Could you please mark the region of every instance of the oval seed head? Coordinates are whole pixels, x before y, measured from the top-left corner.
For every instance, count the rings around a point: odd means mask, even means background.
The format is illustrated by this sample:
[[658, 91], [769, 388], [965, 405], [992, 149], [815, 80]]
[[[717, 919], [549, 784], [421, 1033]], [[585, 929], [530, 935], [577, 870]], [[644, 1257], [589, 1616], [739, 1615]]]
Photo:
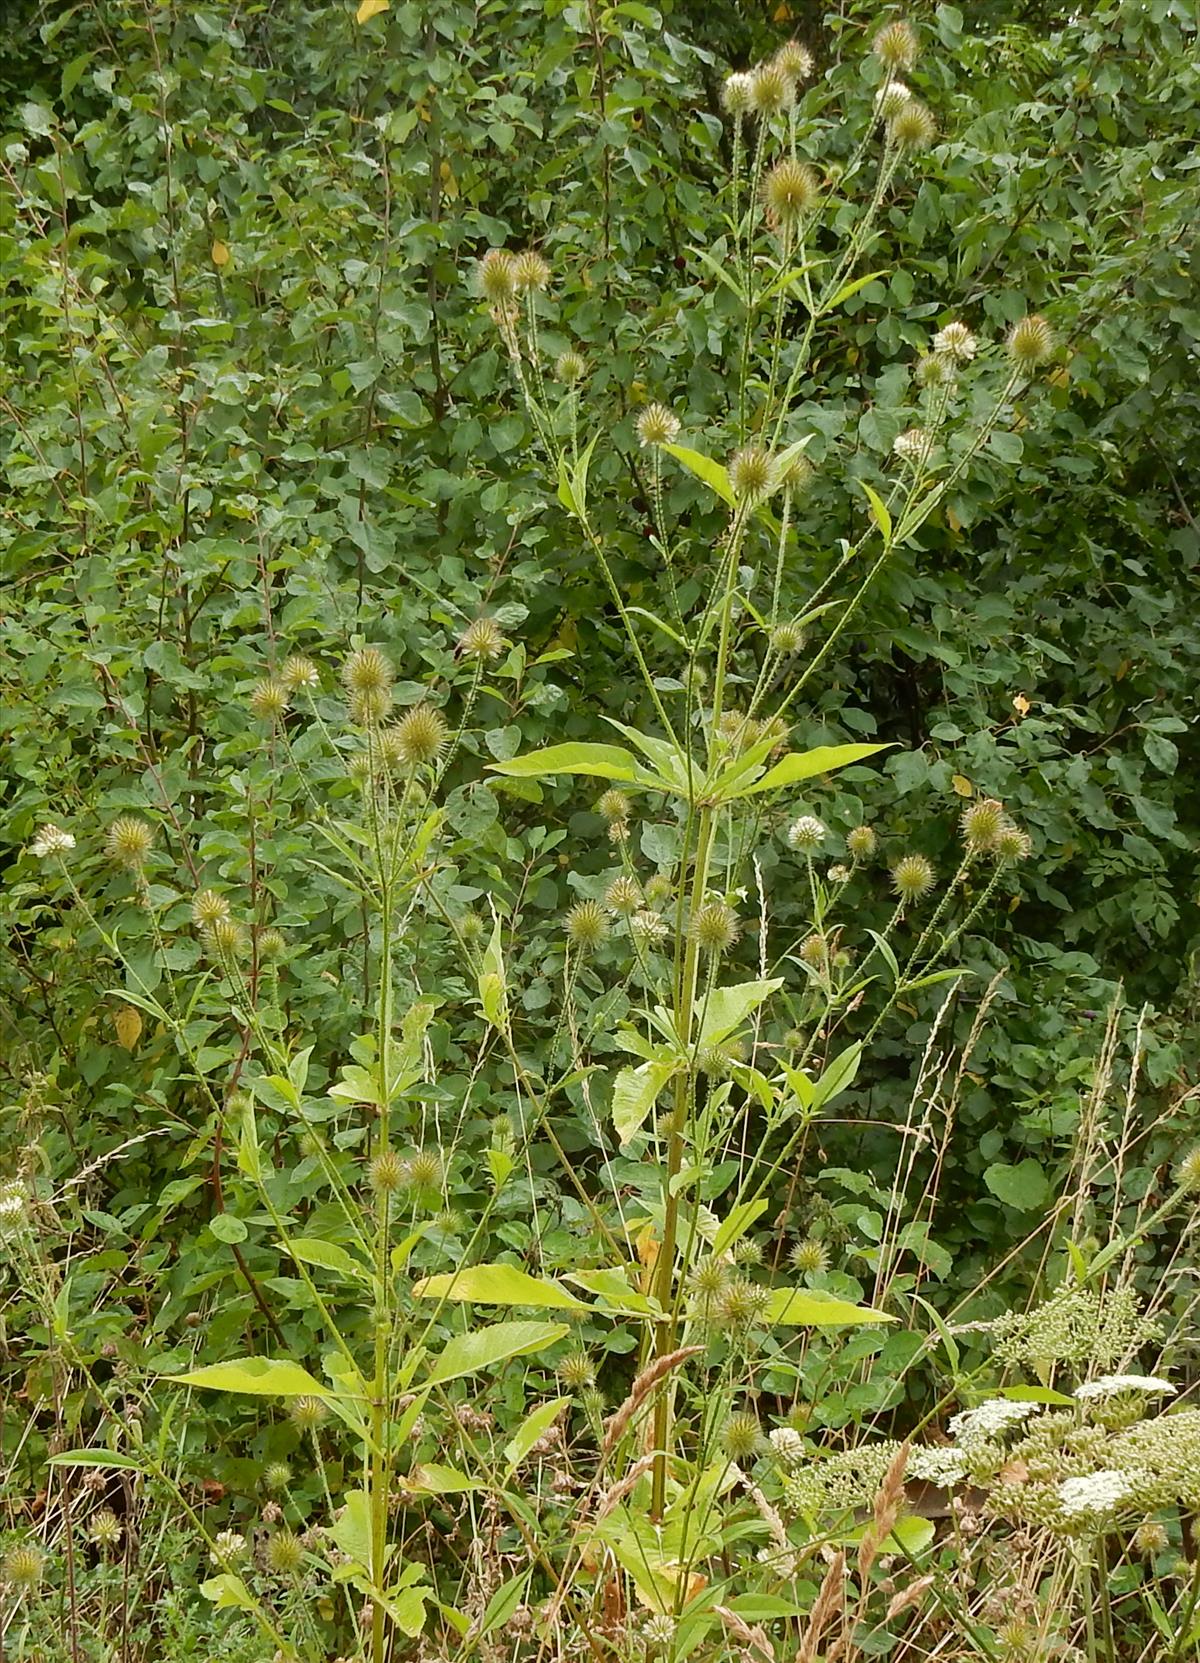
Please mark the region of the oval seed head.
[[275, 927], [267, 927], [259, 932], [257, 939], [258, 950], [260, 959], [270, 962], [278, 960], [286, 954], [287, 944], [283, 934]]
[[389, 660], [378, 647], [369, 646], [356, 650], [345, 662], [342, 669], [342, 679], [347, 692], [353, 694], [387, 692], [394, 681], [394, 670]]
[[609, 933], [609, 921], [602, 905], [594, 900], [584, 900], [572, 907], [567, 914], [564, 924], [565, 931], [569, 941], [580, 952], [591, 952], [601, 945]]
[[615, 878], [605, 891], [604, 902], [609, 911], [619, 916], [628, 916], [638, 911], [642, 904], [642, 896], [640, 887], [636, 879], [626, 873]]
[[1055, 345], [1053, 331], [1045, 318], [1039, 314], [1030, 314], [1013, 325], [1006, 339], [1006, 348], [1010, 358], [1016, 367], [1026, 372], [1031, 371], [1051, 356]]
[[563, 1387], [572, 1392], [586, 1390], [595, 1385], [595, 1371], [590, 1359], [583, 1351], [576, 1351], [569, 1354], [561, 1360], [556, 1369], [557, 1376]]
[[635, 940], [645, 947], [652, 947], [662, 941], [668, 933], [668, 923], [658, 912], [643, 910], [634, 914], [630, 921], [630, 929]]
[[887, 132], [890, 141], [900, 149], [910, 153], [916, 153], [928, 149], [935, 141], [937, 132], [935, 120], [925, 105], [915, 98], [906, 100], [888, 122]]
[[674, 892], [670, 879], [665, 873], [657, 872], [650, 876], [645, 885], [645, 894], [648, 905], [657, 906], [669, 900]]
[[680, 422], [670, 409], [658, 402], [652, 402], [641, 411], [636, 422], [636, 430], [641, 447], [656, 446], [674, 443], [680, 431]]
[[440, 1156], [435, 1150], [420, 1150], [411, 1157], [406, 1164], [407, 1178], [410, 1187], [420, 1190], [430, 1190], [441, 1189], [444, 1177], [444, 1167]]
[[977, 349], [976, 337], [968, 327], [960, 321], [955, 320], [944, 325], [935, 335], [933, 341], [933, 351], [950, 359], [956, 363], [967, 363], [975, 357]]
[[272, 1462], [266, 1468], [263, 1475], [264, 1486], [271, 1492], [279, 1492], [287, 1489], [291, 1480], [291, 1471], [286, 1462]]
[[319, 687], [320, 681], [319, 671], [315, 663], [305, 655], [297, 654], [288, 657], [283, 666], [280, 679], [290, 692], [305, 691], [312, 691]]
[[501, 655], [506, 643], [501, 628], [495, 619], [490, 617], [480, 617], [470, 623], [459, 639], [458, 650], [461, 656], [481, 661], [492, 661]]
[[770, 1299], [769, 1290], [746, 1277], [739, 1275], [730, 1280], [714, 1304], [714, 1317], [721, 1326], [731, 1329], [744, 1329], [760, 1319]]
[[116, 1515], [111, 1508], [100, 1508], [88, 1525], [88, 1538], [103, 1552], [110, 1552], [119, 1547], [122, 1536], [122, 1527]]
[[758, 1452], [762, 1443], [761, 1427], [757, 1417], [749, 1413], [739, 1413], [730, 1417], [722, 1430], [721, 1441], [722, 1451], [729, 1460], [739, 1463], [752, 1460]]
[[485, 921], [480, 914], [472, 910], [468, 910], [461, 915], [458, 922], [459, 931], [464, 942], [469, 945], [479, 942], [485, 933], [486, 927]]
[[722, 956], [731, 949], [738, 939], [740, 927], [736, 913], [724, 900], [716, 899], [705, 902], [697, 909], [692, 920], [692, 936], [701, 950], [713, 956]]
[[731, 457], [728, 467], [729, 484], [738, 503], [752, 505], [762, 501], [773, 491], [777, 483], [776, 471], [772, 457], [761, 448], [750, 446], [741, 449]]
[[480, 294], [493, 306], [503, 306], [511, 302], [517, 291], [516, 261], [506, 249], [490, 249], [481, 259], [476, 270], [476, 280]]
[[305, 1563], [306, 1551], [301, 1540], [290, 1531], [284, 1530], [270, 1535], [265, 1548], [265, 1561], [270, 1572], [280, 1577], [291, 1577], [296, 1575]]
[[961, 828], [965, 845], [971, 852], [982, 853], [993, 849], [1006, 823], [1006, 817], [1001, 803], [993, 798], [976, 800], [964, 810], [961, 819]]
[[1176, 1170], [1176, 1183], [1182, 1189], [1193, 1192], [1200, 1191], [1200, 1143], [1190, 1149], [1182, 1158]]
[[533, 250], [527, 250], [517, 255], [513, 263], [513, 275], [516, 288], [520, 292], [543, 291], [548, 287], [551, 277], [551, 268], [542, 255]]
[[1007, 821], [998, 833], [991, 850], [999, 864], [1013, 864], [1028, 858], [1032, 851], [1032, 842], [1028, 834], [1010, 821]]
[[554, 375], [557, 380], [571, 386], [581, 380], [586, 372], [586, 361], [577, 350], [567, 349], [557, 356], [554, 366]]
[[[372, 778], [372, 765], [369, 751], [360, 751], [349, 757], [346, 766], [347, 775], [358, 788], [365, 790], [370, 786]], [[386, 743], [384, 749], [386, 758], [387, 749]]]
[[385, 687], [376, 689], [365, 689], [351, 693], [348, 703], [349, 713], [353, 722], [362, 728], [375, 728], [382, 724], [390, 713], [393, 701], [390, 688]]
[[933, 886], [935, 879], [934, 869], [927, 858], [918, 854], [909, 854], [902, 857], [892, 868], [891, 874], [895, 892], [904, 903], [912, 903], [922, 898]]
[[289, 1417], [295, 1426], [302, 1431], [310, 1431], [320, 1426], [327, 1417], [327, 1408], [322, 1399], [311, 1395], [302, 1395], [293, 1399], [289, 1408]]
[[18, 1592], [30, 1592], [41, 1583], [45, 1564], [45, 1556], [39, 1548], [29, 1543], [17, 1543], [9, 1548], [3, 1560], [3, 1579], [9, 1587]]
[[621, 846], [627, 842], [630, 834], [630, 825], [628, 819], [612, 820], [608, 825], [608, 838], [611, 843], [617, 846]]
[[420, 704], [407, 711], [393, 729], [391, 734], [399, 764], [410, 771], [435, 762], [447, 742], [448, 730], [446, 722], [438, 709], [428, 704]]
[[816, 474], [816, 469], [803, 453], [797, 453], [781, 465], [777, 465], [777, 482], [779, 487], [798, 495], [810, 486]]
[[819, 933], [814, 933], [807, 936], [798, 949], [798, 955], [803, 963], [814, 969], [824, 968], [828, 959], [828, 943], [825, 937]]
[[791, 656], [803, 650], [806, 638], [803, 628], [795, 621], [786, 621], [777, 625], [771, 632], [770, 643], [773, 649], [782, 656]]
[[762, 193], [770, 224], [774, 227], [792, 227], [814, 210], [820, 199], [818, 175], [812, 167], [789, 157], [780, 161], [767, 173], [762, 186]]
[[794, 80], [777, 63], [769, 62], [759, 65], [752, 74], [750, 96], [752, 109], [759, 117], [768, 118], [784, 113], [792, 107], [795, 101], [796, 91]]
[[402, 1158], [393, 1149], [386, 1149], [379, 1152], [371, 1162], [368, 1171], [368, 1181], [373, 1191], [380, 1194], [390, 1194], [400, 1189], [404, 1184], [408, 1176], [408, 1168]]
[[848, 851], [855, 861], [868, 859], [874, 854], [877, 844], [876, 834], [871, 827], [864, 825], [853, 828], [847, 835], [846, 842]]
[[1159, 1521], [1147, 1520], [1137, 1527], [1132, 1538], [1132, 1545], [1135, 1552], [1144, 1557], [1154, 1557], [1166, 1550], [1169, 1544], [1168, 1532]]
[[724, 110], [736, 119], [741, 119], [751, 112], [754, 107], [753, 98], [753, 76], [745, 72], [736, 72], [726, 77], [721, 90], [721, 100]]
[[809, 79], [813, 73], [814, 61], [811, 53], [797, 40], [789, 40], [780, 46], [773, 57], [773, 63], [794, 81], [803, 81]]
[[884, 26], [875, 35], [872, 47], [873, 54], [890, 70], [912, 70], [919, 56], [919, 44], [911, 26], [906, 19], [897, 19]]
[[914, 467], [921, 467], [927, 460], [931, 447], [929, 434], [922, 429], [913, 428], [900, 433], [893, 442], [893, 453], [905, 464]]
[[820, 847], [827, 834], [826, 826], [815, 816], [807, 815], [800, 817], [792, 823], [787, 832], [787, 842], [791, 848], [803, 853], [811, 853]]
[[919, 387], [926, 388], [943, 385], [953, 379], [953, 362], [944, 356], [935, 352], [918, 360], [914, 370], [914, 379]]
[[140, 871], [144, 866], [153, 847], [154, 839], [154, 829], [145, 821], [133, 816], [121, 816], [111, 824], [106, 834], [105, 851], [111, 860], [131, 871]]
[[829, 1254], [824, 1242], [816, 1238], [810, 1237], [798, 1241], [793, 1247], [790, 1254], [790, 1261], [793, 1269], [802, 1274], [817, 1274], [825, 1272], [829, 1265]]
[[230, 904], [225, 896], [212, 889], [203, 889], [194, 896], [191, 909], [192, 920], [196, 927], [205, 932], [210, 931], [220, 922], [228, 921], [232, 917]]
[[208, 938], [222, 959], [232, 960], [244, 955], [248, 944], [248, 937], [245, 927], [238, 921], [229, 916], [216, 921], [208, 933]]
[[628, 819], [631, 807], [630, 800], [626, 794], [615, 788], [610, 788], [604, 792], [598, 800], [596, 806], [597, 812], [608, 822]]
[[250, 707], [253, 714], [261, 720], [277, 723], [287, 712], [290, 702], [289, 690], [283, 680], [275, 677], [265, 677], [256, 683], [250, 694]]
[[910, 89], [903, 81], [890, 79], [875, 92], [874, 103], [877, 115], [885, 121], [890, 121], [912, 96]]

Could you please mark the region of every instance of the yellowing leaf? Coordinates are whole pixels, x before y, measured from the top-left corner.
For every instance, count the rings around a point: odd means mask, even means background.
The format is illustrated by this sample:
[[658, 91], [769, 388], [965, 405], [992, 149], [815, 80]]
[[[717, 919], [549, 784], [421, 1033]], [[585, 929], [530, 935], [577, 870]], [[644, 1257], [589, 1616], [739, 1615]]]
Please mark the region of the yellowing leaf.
[[386, 12], [390, 9], [390, 0], [362, 0], [355, 14], [356, 22], [362, 26], [376, 16]]
[[954, 774], [951, 782], [954, 792], [961, 797], [968, 798], [974, 795], [975, 788], [970, 780], [959, 774]]
[[116, 1010], [113, 1020], [114, 1027], [119, 1044], [128, 1051], [134, 1051], [143, 1028], [143, 1021], [140, 1012], [132, 1006], [124, 1005]]
[[211, 249], [211, 258], [214, 265], [219, 268], [225, 267], [230, 262], [230, 249], [222, 240], [214, 240]]

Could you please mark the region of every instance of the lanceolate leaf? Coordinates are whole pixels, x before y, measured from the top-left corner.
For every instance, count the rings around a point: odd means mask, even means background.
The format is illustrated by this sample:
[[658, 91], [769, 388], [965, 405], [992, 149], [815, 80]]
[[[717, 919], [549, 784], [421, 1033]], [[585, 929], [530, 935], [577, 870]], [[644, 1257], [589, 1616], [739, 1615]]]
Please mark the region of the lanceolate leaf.
[[627, 1144], [639, 1130], [649, 1114], [660, 1092], [677, 1070], [677, 1063], [673, 1060], [649, 1063], [621, 1069], [614, 1083], [612, 1099], [612, 1112], [614, 1128], [622, 1145]]
[[895, 1322], [896, 1318], [884, 1312], [816, 1291], [784, 1287], [774, 1290], [765, 1317], [769, 1323], [786, 1326], [841, 1327]]
[[423, 1278], [413, 1285], [413, 1295], [419, 1298], [434, 1298], [455, 1302], [583, 1310], [588, 1308], [558, 1283], [548, 1278], [535, 1277], [516, 1266], [504, 1263], [472, 1265], [456, 1271]]
[[833, 746], [821, 746], [807, 751], [786, 756], [760, 779], [739, 792], [737, 796], [746, 796], [793, 785], [799, 782], [852, 765], [891, 747], [886, 744], [845, 744]]
[[516, 1321], [497, 1324], [473, 1330], [450, 1341], [434, 1363], [425, 1383], [429, 1385], [441, 1384], [490, 1369], [511, 1358], [542, 1350], [560, 1340], [568, 1331], [566, 1325]]
[[314, 1396], [325, 1398], [330, 1395], [325, 1387], [300, 1365], [285, 1359], [271, 1359], [254, 1356], [211, 1365], [179, 1375], [166, 1376], [173, 1383], [208, 1389], [255, 1395], [274, 1396]]
[[718, 462], [689, 447], [675, 444], [665, 444], [661, 448], [680, 462], [691, 472], [705, 483], [717, 495], [730, 506], [734, 505], [735, 500], [726, 469]]
[[548, 747], [505, 762], [488, 764], [491, 771], [511, 777], [532, 779], [574, 775], [595, 777], [633, 783], [639, 778], [640, 769], [635, 757], [622, 747], [604, 744], [567, 743]]

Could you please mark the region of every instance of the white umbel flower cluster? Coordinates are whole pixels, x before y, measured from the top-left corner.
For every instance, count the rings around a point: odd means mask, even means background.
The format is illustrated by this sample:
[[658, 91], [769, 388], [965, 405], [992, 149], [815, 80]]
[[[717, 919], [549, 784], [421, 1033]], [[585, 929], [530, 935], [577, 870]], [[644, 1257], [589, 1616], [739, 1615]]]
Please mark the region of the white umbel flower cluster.
[[1099, 1377], [1078, 1387], [1073, 1394], [1079, 1401], [1102, 1400], [1125, 1393], [1143, 1393], [1149, 1395], [1174, 1396], [1176, 1389], [1169, 1382], [1157, 1377], [1127, 1374], [1113, 1374]]
[[1022, 1424], [1039, 1407], [1035, 1404], [1004, 1399], [990, 1399], [972, 1409], [964, 1411], [952, 1417], [948, 1424], [949, 1431], [961, 1444], [968, 1446], [993, 1440]]
[[1102, 1517], [1113, 1513], [1129, 1496], [1135, 1486], [1127, 1473], [1114, 1469], [1101, 1469], [1091, 1474], [1068, 1478], [1058, 1485], [1058, 1494], [1063, 1513], [1069, 1518]]

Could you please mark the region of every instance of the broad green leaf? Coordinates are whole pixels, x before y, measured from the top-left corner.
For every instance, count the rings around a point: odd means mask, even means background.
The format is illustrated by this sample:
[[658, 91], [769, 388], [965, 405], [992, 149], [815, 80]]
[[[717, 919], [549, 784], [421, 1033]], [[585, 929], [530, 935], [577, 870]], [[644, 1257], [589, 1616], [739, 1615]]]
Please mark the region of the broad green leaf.
[[566, 1289], [552, 1279], [535, 1277], [518, 1267], [505, 1263], [477, 1265], [424, 1278], [413, 1284], [413, 1296], [458, 1302], [583, 1310], [588, 1308]]
[[690, 250], [718, 280], [730, 290], [744, 307], [746, 303], [745, 292], [722, 263], [715, 258], [710, 252], [698, 246], [694, 246]]
[[292, 1257], [304, 1263], [362, 1281], [370, 1282], [373, 1278], [370, 1268], [353, 1258], [346, 1250], [338, 1245], [319, 1238], [302, 1238], [292, 1238], [281, 1244]]
[[722, 1222], [710, 1245], [713, 1256], [723, 1254], [739, 1240], [763, 1212], [767, 1210], [769, 1203], [765, 1198], [737, 1204]]
[[571, 1403], [570, 1397], [559, 1397], [539, 1406], [527, 1415], [504, 1450], [508, 1475], [526, 1458], [534, 1446]]
[[783, 985], [783, 978], [764, 981], [753, 981], [715, 990], [709, 996], [696, 1000], [695, 1013], [702, 1021], [698, 1042], [701, 1047], [718, 1044], [741, 1026], [752, 1012]]
[[343, 1493], [341, 1510], [328, 1532], [336, 1546], [353, 1562], [360, 1566], [370, 1574], [372, 1570], [372, 1538], [370, 1497], [365, 1490], [352, 1489]]
[[635, 782], [639, 776], [639, 767], [633, 755], [621, 747], [596, 743], [573, 743], [549, 746], [505, 762], [488, 763], [488, 770], [512, 777], [532, 779], [571, 775], [595, 777], [628, 782]]
[[56, 1454], [49, 1457], [49, 1464], [68, 1467], [92, 1467], [139, 1472], [143, 1470], [140, 1461], [103, 1448], [82, 1448]]
[[209, 1232], [217, 1241], [228, 1245], [237, 1244], [247, 1239], [249, 1233], [248, 1228], [244, 1221], [232, 1213], [222, 1212], [214, 1215], [210, 1220], [208, 1226]]
[[480, 1638], [506, 1623], [521, 1602], [531, 1575], [531, 1570], [523, 1570], [500, 1586], [492, 1596], [484, 1612], [479, 1631]]
[[223, 1573], [199, 1584], [199, 1592], [214, 1605], [215, 1609], [238, 1609], [254, 1612], [258, 1609], [257, 1603], [241, 1578], [231, 1573]]
[[860, 1042], [855, 1042], [845, 1049], [829, 1063], [813, 1086], [812, 1108], [818, 1109], [850, 1086], [856, 1076], [863, 1048]]
[[623, 1271], [615, 1267], [569, 1274], [569, 1279], [604, 1302], [606, 1306], [657, 1320], [665, 1320], [665, 1315], [659, 1302], [633, 1289]]
[[614, 1128], [622, 1145], [627, 1144], [640, 1129], [650, 1112], [661, 1090], [677, 1071], [678, 1064], [674, 1060], [641, 1064], [637, 1067], [626, 1067], [619, 1071], [614, 1082], [612, 1097], [612, 1113]]
[[983, 1177], [987, 1188], [1006, 1205], [1018, 1210], [1029, 1211], [1043, 1207], [1050, 1197], [1051, 1189], [1049, 1180], [1041, 1165], [1031, 1157], [1016, 1164], [995, 1162], [984, 1170]]
[[425, 1384], [436, 1385], [487, 1370], [511, 1358], [542, 1350], [563, 1338], [569, 1329], [564, 1325], [535, 1322], [514, 1321], [485, 1326], [452, 1339], [434, 1362]]
[[254, 1182], [261, 1182], [262, 1174], [261, 1158], [258, 1141], [255, 1106], [252, 1094], [246, 1093], [239, 1136], [237, 1165], [240, 1171]]
[[859, 482], [868, 499], [874, 520], [885, 542], [890, 541], [892, 534], [892, 519], [886, 506], [876, 491], [864, 481]]
[[815, 1095], [813, 1083], [803, 1071], [786, 1064], [781, 1064], [781, 1070], [789, 1089], [796, 1099], [802, 1111], [810, 1111], [814, 1105]]
[[854, 764], [891, 747], [887, 744], [844, 744], [833, 746], [820, 746], [805, 752], [793, 753], [785, 757], [763, 777], [737, 795], [744, 796], [782, 788]]
[[895, 1322], [897, 1318], [873, 1308], [857, 1305], [831, 1295], [813, 1291], [783, 1287], [773, 1290], [766, 1314], [767, 1323], [788, 1326], [839, 1327]]
[[502, 947], [502, 927], [500, 919], [496, 917], [490, 942], [484, 953], [478, 978], [479, 1001], [486, 1019], [501, 1032], [506, 1032], [508, 1027], [508, 1012], [507, 989]]
[[734, 506], [735, 500], [726, 469], [718, 462], [689, 447], [676, 444], [665, 444], [661, 448], [680, 462], [706, 485], [729, 506]]
[[404, 1482], [405, 1488], [416, 1493], [441, 1494], [470, 1492], [486, 1487], [482, 1480], [472, 1478], [454, 1467], [433, 1463], [420, 1463]]
[[330, 1395], [325, 1387], [300, 1365], [285, 1359], [271, 1359], [254, 1356], [211, 1365], [179, 1375], [165, 1376], [172, 1383], [208, 1389], [267, 1396], [315, 1396], [326, 1398]]

